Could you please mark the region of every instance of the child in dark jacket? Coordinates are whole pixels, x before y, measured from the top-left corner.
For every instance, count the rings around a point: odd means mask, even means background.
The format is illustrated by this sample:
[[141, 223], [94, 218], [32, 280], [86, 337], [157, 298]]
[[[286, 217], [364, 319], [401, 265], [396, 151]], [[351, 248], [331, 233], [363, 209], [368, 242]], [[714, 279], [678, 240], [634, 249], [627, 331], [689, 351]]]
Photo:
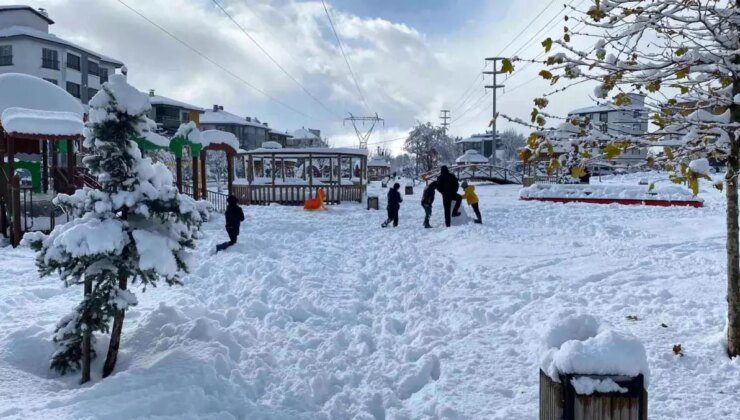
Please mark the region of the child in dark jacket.
[[236, 244], [238, 236], [240, 232], [240, 224], [245, 218], [242, 208], [238, 205], [238, 201], [236, 197], [231, 194], [227, 199], [227, 207], [225, 215], [226, 225], [225, 227], [230, 241], [217, 245], [217, 252], [224, 250], [235, 244]]
[[388, 202], [387, 206], [388, 218], [382, 225], [384, 228], [390, 225], [391, 222], [393, 222], [393, 226], [397, 228], [399, 221], [399, 216], [400, 204], [403, 200], [399, 191], [400, 189], [400, 183], [395, 183], [392, 189], [389, 190], [387, 198]]
[[430, 224], [430, 219], [432, 215], [432, 207], [435, 197], [437, 186], [437, 182], [433, 181], [423, 191], [421, 204], [424, 209], [425, 213], [424, 228], [433, 228]]

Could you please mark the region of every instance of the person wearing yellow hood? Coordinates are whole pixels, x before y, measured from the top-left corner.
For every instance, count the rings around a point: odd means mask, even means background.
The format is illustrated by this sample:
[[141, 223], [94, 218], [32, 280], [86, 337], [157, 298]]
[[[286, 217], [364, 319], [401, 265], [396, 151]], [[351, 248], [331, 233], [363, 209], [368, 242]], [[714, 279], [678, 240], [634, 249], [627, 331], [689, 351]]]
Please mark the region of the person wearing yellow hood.
[[479, 200], [477, 195], [474, 190], [476, 189], [473, 185], [469, 185], [465, 180], [462, 185], [464, 192], [462, 196], [473, 209], [477, 218], [474, 222], [480, 224], [482, 223], [482, 219], [481, 214], [479, 208]]

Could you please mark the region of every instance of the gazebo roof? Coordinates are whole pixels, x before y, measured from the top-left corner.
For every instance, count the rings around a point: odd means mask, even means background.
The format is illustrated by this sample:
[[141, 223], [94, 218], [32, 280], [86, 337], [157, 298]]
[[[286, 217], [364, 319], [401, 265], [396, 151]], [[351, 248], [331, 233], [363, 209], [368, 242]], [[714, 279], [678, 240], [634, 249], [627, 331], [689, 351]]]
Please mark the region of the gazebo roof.
[[369, 159], [367, 163], [368, 167], [385, 167], [390, 168], [391, 165], [386, 160], [381, 157], [377, 156], [374, 156]]
[[229, 132], [218, 130], [205, 130], [200, 133], [200, 141], [203, 146], [206, 147], [210, 145], [220, 144], [227, 145], [234, 149], [235, 151], [239, 149], [239, 142], [235, 135]]
[[246, 155], [259, 156], [266, 156], [270, 155], [283, 156], [289, 156], [295, 158], [306, 158], [310, 156], [318, 158], [327, 157], [337, 157], [340, 155], [350, 157], [367, 157], [367, 150], [350, 148], [284, 148], [280, 149], [258, 148], [246, 152]]
[[28, 135], [69, 137], [82, 135], [83, 124], [82, 119], [84, 112], [83, 108], [79, 101], [64, 90], [54, 84], [33, 76], [15, 73], [0, 75], [0, 121], [5, 131]]

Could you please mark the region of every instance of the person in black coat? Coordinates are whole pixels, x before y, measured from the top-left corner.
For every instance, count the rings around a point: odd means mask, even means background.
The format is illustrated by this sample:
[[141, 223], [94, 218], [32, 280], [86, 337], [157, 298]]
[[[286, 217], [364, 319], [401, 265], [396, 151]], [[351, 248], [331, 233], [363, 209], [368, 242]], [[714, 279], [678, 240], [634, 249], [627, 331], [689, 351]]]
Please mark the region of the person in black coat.
[[[449, 171], [448, 166], [442, 166], [437, 181], [437, 190], [442, 194], [443, 200], [443, 204], [445, 215], [445, 225], [450, 228], [451, 224], [451, 216], [459, 216], [460, 214], [459, 210], [462, 202], [462, 196], [457, 192], [459, 188], [459, 183], [457, 177]], [[452, 201], [456, 202], [454, 209], [452, 211]]]
[[433, 228], [430, 224], [430, 219], [432, 215], [432, 208], [435, 197], [437, 186], [437, 181], [432, 181], [424, 190], [422, 196], [421, 204], [425, 211], [424, 228]]
[[384, 228], [390, 225], [391, 222], [393, 222], [393, 226], [397, 228], [399, 221], [399, 216], [400, 204], [403, 200], [400, 193], [400, 183], [395, 183], [392, 189], [389, 190], [387, 197], [387, 206], [388, 218], [382, 225]]
[[236, 197], [230, 194], [227, 199], [227, 208], [225, 214], [225, 218], [226, 222], [225, 227], [230, 241], [217, 245], [217, 252], [224, 250], [235, 244], [236, 244], [238, 236], [240, 232], [240, 224], [245, 218], [242, 208], [238, 205], [238, 201]]

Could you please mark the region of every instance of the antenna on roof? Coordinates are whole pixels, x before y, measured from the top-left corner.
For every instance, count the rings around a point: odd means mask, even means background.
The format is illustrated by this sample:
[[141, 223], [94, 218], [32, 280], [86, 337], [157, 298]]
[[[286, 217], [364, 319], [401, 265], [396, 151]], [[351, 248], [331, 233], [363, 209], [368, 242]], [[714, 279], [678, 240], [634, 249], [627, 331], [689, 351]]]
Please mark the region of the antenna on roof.
[[39, 8], [37, 9], [39, 13], [48, 18], [50, 16], [45, 8]]

